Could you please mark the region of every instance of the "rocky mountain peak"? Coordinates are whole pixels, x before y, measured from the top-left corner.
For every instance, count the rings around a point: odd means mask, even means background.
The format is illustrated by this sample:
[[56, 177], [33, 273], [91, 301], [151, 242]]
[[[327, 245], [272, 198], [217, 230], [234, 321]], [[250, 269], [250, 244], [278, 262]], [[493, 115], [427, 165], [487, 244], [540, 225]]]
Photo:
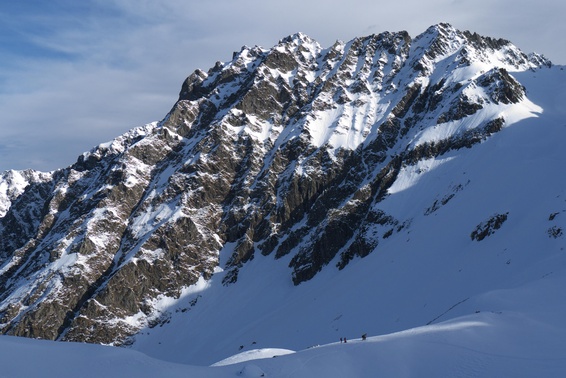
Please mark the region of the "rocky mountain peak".
[[[508, 42], [459, 31], [447, 24], [438, 24], [413, 40], [406, 32], [374, 34], [324, 48], [301, 32], [285, 38], [272, 48], [244, 47], [228, 62], [218, 62], [207, 71], [196, 70], [183, 82], [179, 98], [162, 122], [135, 129], [80, 156], [74, 165], [48, 175], [12, 173], [2, 177], [0, 194], [4, 208], [0, 223], [0, 328], [4, 333], [44, 338], [121, 344], [142, 327], [151, 327], [165, 320], [157, 302], [164, 298], [178, 298], [186, 288], [217, 275], [225, 285], [237, 284], [244, 266], [258, 256], [266, 256], [288, 267], [288, 280], [296, 286], [313, 278], [324, 269], [345, 269], [352, 261], [376, 252], [383, 240], [410, 229], [412, 221], [392, 215], [380, 206], [403, 168], [473, 147], [510, 124], [505, 115], [519, 109], [531, 109], [524, 88], [512, 73], [548, 65], [542, 57], [529, 57]], [[22, 185], [10, 184], [20, 174]]]
[[293, 34], [279, 40], [278, 45], [288, 45], [288, 44], [296, 46], [308, 44], [313, 44], [318, 45], [318, 43], [313, 39], [307, 35], [301, 32], [298, 32]]

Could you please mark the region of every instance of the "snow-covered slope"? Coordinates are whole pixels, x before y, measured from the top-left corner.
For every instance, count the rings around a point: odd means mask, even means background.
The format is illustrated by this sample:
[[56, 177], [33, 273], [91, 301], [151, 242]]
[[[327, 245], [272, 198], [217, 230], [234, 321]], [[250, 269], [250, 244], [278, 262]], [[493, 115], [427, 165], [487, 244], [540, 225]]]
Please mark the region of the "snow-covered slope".
[[[350, 338], [346, 344], [338, 342], [295, 351], [267, 348], [242, 352], [208, 367], [173, 363], [155, 359], [139, 352], [115, 347], [25, 339], [6, 336], [0, 337], [0, 351], [3, 360], [1, 374], [8, 377], [29, 377], [33, 376], [56, 377], [122, 377], [126, 376], [147, 377], [163, 376], [172, 377], [196, 376], [206, 378], [241, 376], [246, 377], [324, 377], [328, 378], [385, 376], [390, 377], [466, 377], [470, 376], [491, 377], [562, 377], [566, 369], [566, 330], [563, 319], [566, 312], [566, 299], [563, 288], [566, 283], [564, 270], [552, 275], [512, 289], [492, 291], [474, 299], [473, 305], [484, 310], [437, 323], [390, 334], [370, 336], [364, 342], [359, 338]], [[217, 341], [222, 342], [221, 336], [217, 336]]]
[[[412, 40], [407, 33], [383, 33], [324, 48], [303, 34], [290, 36], [271, 49], [244, 47], [231, 62], [219, 63], [206, 73], [197, 69], [184, 83], [178, 101], [163, 122], [134, 130], [81, 156], [73, 166], [52, 173], [48, 180], [33, 182], [12, 198], [0, 223], [1, 291], [0, 324], [4, 333], [54, 339], [123, 344], [157, 359], [192, 365], [208, 365], [245, 351], [268, 348], [304, 351], [255, 364], [243, 373], [254, 374], [260, 369], [272, 376], [326, 369], [357, 375], [356, 367], [384, 373], [400, 366], [390, 350], [411, 354], [407, 376], [428, 367], [447, 373], [456, 368], [501, 371], [513, 360], [530, 358], [550, 375], [564, 364], [551, 349], [561, 347], [563, 309], [560, 287], [564, 279], [565, 182], [561, 141], [566, 139], [566, 72], [537, 55], [526, 55], [507, 41], [482, 37], [441, 23]], [[313, 346], [335, 343], [341, 336], [352, 340], [365, 333], [372, 337], [364, 344]], [[535, 353], [530, 338], [537, 338], [549, 357]], [[454, 356], [454, 365], [436, 365], [444, 353]], [[230, 367], [206, 368], [207, 374], [229, 371]], [[508, 354], [499, 351], [508, 343], [513, 346]], [[366, 357], [377, 353], [381, 357], [365, 362]]]
[[5, 216], [13, 201], [19, 197], [30, 183], [48, 181], [51, 179], [51, 174], [47, 173], [30, 170], [20, 171], [11, 170], [0, 173], [0, 218]]

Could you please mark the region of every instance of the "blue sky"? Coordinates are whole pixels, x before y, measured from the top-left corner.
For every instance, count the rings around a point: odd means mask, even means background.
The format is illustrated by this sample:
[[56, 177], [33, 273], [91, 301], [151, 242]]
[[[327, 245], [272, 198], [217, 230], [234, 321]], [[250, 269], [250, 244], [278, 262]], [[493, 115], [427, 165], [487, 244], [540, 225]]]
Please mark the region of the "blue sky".
[[184, 78], [197, 68], [208, 69], [218, 60], [226, 61], [243, 45], [274, 46], [279, 39], [299, 31], [304, 32], [326, 47], [338, 39], [345, 40], [378, 32], [406, 30], [414, 37], [434, 23], [444, 22], [485, 35], [509, 39], [524, 51], [542, 53], [556, 64], [566, 64], [566, 24], [562, 19], [566, 13], [566, 6], [555, 0], [528, 1], [522, 0], [445, 0], [381, 2], [372, 0], [328, 1], [284, 0], [273, 2], [254, 0], [216, 0], [212, 1], [182, 0], [49, 0], [0, 1], [0, 170], [30, 168], [47, 171], [71, 165], [79, 154], [134, 127], [162, 119], [174, 103]]

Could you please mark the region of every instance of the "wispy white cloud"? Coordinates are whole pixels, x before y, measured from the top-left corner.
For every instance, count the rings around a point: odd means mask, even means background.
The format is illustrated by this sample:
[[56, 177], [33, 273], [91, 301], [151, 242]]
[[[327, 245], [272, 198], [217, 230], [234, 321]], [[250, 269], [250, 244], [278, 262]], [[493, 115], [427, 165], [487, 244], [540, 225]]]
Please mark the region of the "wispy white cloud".
[[[522, 0], [476, 0], [444, 0], [392, 2], [377, 2], [366, 0], [326, 1], [283, 0], [276, 2], [253, 0], [219, 0], [206, 2], [190, 0], [90, 0], [86, 1], [55, 0], [51, 1], [8, 2], [17, 5], [0, 5], [0, 148], [0, 170], [30, 168], [49, 170], [71, 164], [80, 153], [133, 127], [161, 119], [175, 102], [182, 80], [196, 68], [208, 69], [218, 60], [226, 61], [243, 45], [271, 46], [287, 35], [301, 31], [316, 39], [324, 46], [330, 46], [336, 39], [348, 40], [354, 37], [385, 31], [407, 30], [413, 37], [433, 24], [446, 21], [459, 28], [473, 30], [485, 35], [507, 38], [528, 52], [535, 50], [560, 63], [566, 62], [566, 49], [560, 36], [565, 34], [566, 26], [559, 18], [566, 12], [566, 5], [550, 0], [542, 0], [535, 4]], [[35, 5], [27, 7], [23, 3]]]

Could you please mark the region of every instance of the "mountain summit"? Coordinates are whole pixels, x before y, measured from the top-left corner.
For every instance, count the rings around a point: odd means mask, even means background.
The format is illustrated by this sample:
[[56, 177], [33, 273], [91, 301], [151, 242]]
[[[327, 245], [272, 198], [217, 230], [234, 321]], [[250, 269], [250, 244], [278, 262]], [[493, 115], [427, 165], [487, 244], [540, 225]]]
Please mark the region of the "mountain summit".
[[[80, 156], [74, 165], [49, 173], [5, 173], [0, 184], [0, 331], [13, 335], [120, 345], [126, 343], [143, 350], [158, 339], [158, 328], [173, 329], [170, 321], [183, 323], [183, 336], [192, 341], [185, 358], [193, 362], [228, 355], [233, 345], [216, 345], [202, 333], [232, 335], [223, 339], [236, 343], [247, 333], [263, 330], [262, 338], [293, 345], [290, 327], [318, 338], [328, 337], [327, 327], [349, 330], [356, 321], [367, 332], [393, 331], [437, 320], [452, 306], [507, 283], [531, 265], [552, 257], [563, 245], [564, 181], [554, 180], [560, 165], [550, 157], [545, 168], [553, 177], [544, 176], [536, 165], [539, 144], [553, 157], [552, 143], [531, 139], [563, 137], [564, 118], [558, 107], [545, 107], [549, 99], [540, 88], [564, 80], [564, 72], [540, 55], [523, 53], [509, 41], [485, 37], [440, 23], [413, 39], [406, 32], [380, 33], [323, 48], [301, 32], [285, 38], [272, 48], [244, 47], [227, 63], [217, 62], [209, 71], [196, 70], [183, 82], [179, 98], [164, 120], [131, 131]], [[324, 309], [333, 308], [332, 313], [319, 313], [313, 302], [304, 303], [294, 294], [308, 290]], [[345, 307], [333, 305], [329, 290], [338, 281], [350, 289], [333, 291]], [[181, 341], [165, 344], [158, 354], [168, 355]], [[526, 229], [534, 234], [523, 245]], [[469, 283], [484, 273], [481, 283]], [[531, 249], [545, 248], [535, 257]]]

